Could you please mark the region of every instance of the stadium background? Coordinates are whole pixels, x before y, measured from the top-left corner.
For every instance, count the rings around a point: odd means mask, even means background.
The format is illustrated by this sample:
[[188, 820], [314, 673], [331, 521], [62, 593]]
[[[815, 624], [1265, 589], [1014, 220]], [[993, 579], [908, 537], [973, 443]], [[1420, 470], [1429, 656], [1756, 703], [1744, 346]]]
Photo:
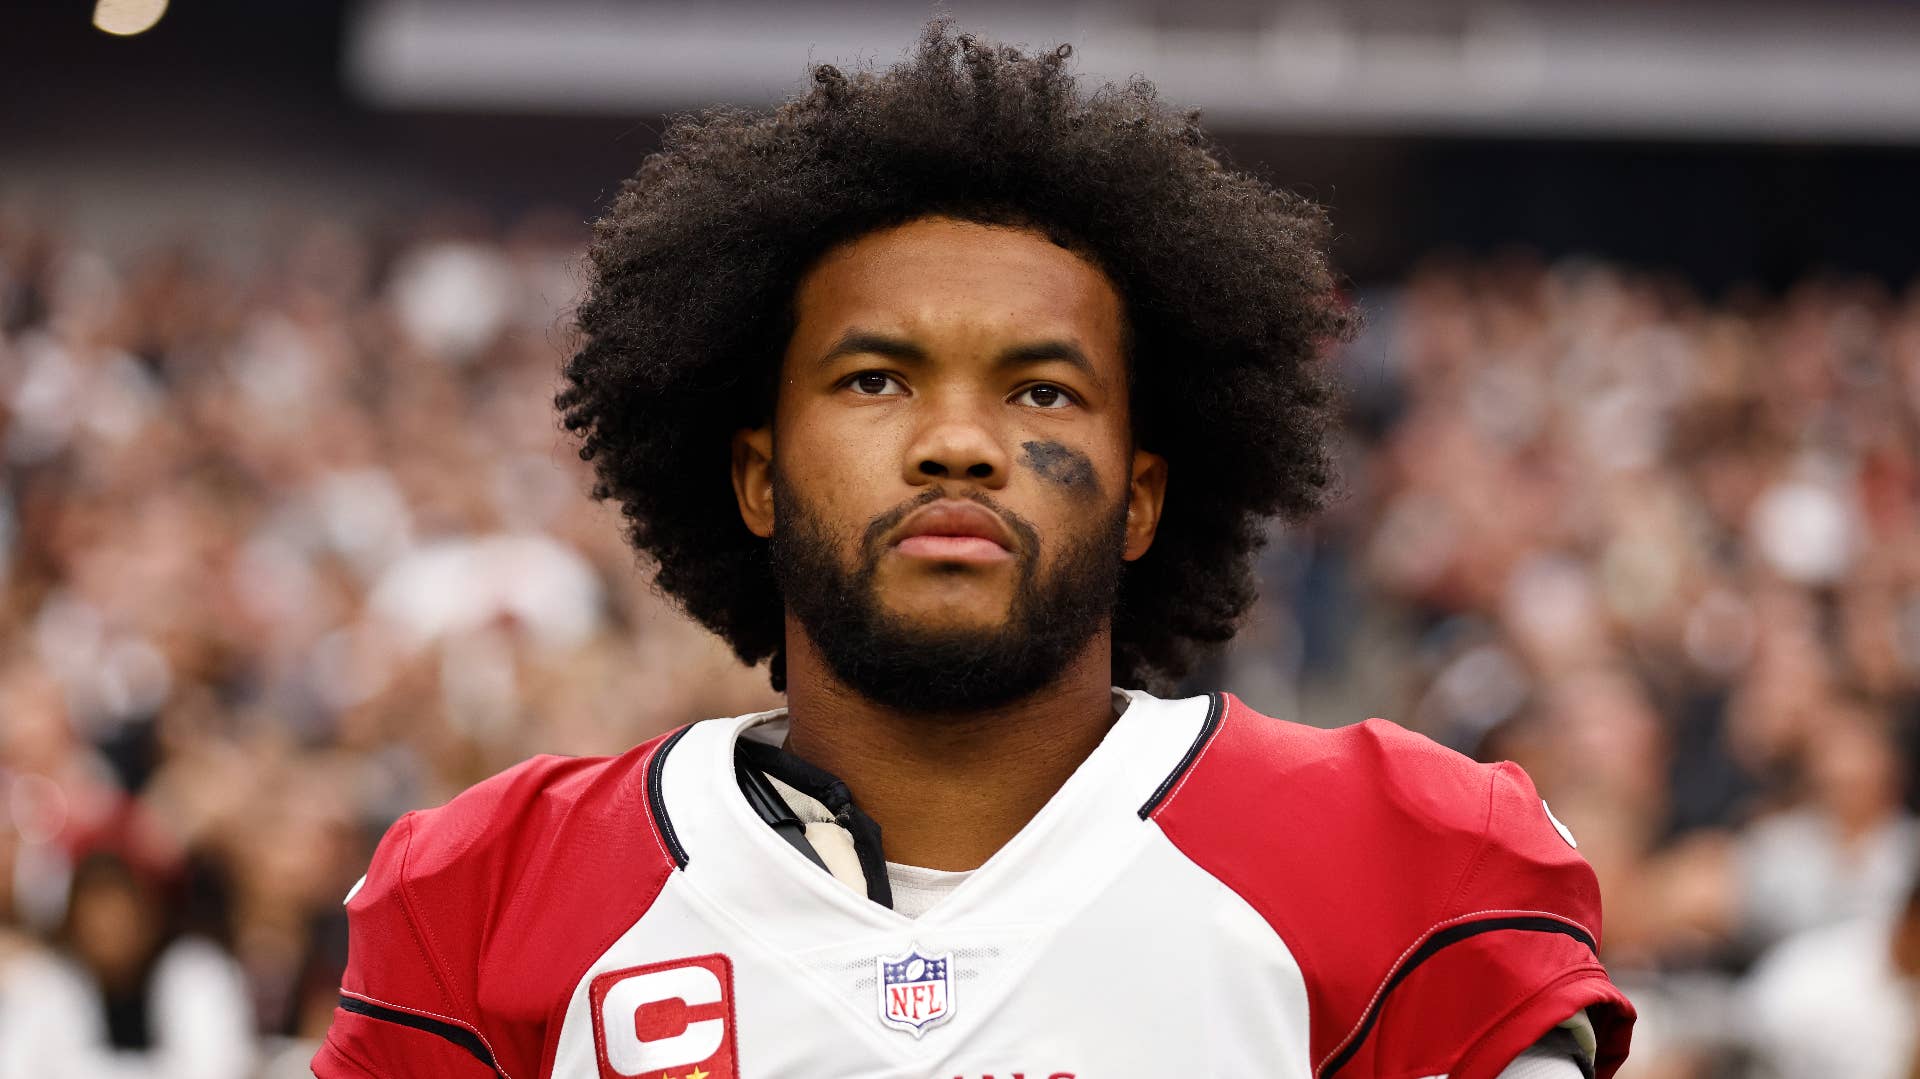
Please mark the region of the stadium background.
[[[330, 1011], [345, 943], [339, 904], [387, 823], [535, 752], [614, 752], [679, 722], [765, 706], [767, 687], [653, 595], [550, 411], [587, 224], [656, 143], [664, 112], [721, 100], [760, 105], [798, 86], [806, 60], [893, 59], [928, 12], [901, 4], [483, 3], [177, 2], [145, 33], [109, 36], [84, 2], [11, 7], [0, 28], [0, 1076], [55, 1074], [8, 1055], [8, 1030], [66, 1023], [80, 1042], [73, 1075], [299, 1076]], [[1607, 962], [1643, 1011], [1629, 1079], [1914, 1075], [1920, 918], [1902, 912], [1920, 854], [1913, 812], [1920, 681], [1920, 10], [1897, 3], [1139, 3], [953, 5], [965, 28], [1013, 42], [1073, 41], [1089, 78], [1145, 73], [1173, 100], [1201, 105], [1236, 162], [1328, 203], [1366, 334], [1331, 362], [1349, 393], [1341, 501], [1318, 522], [1274, 531], [1261, 602], [1237, 644], [1192, 685], [1233, 689], [1262, 710], [1326, 726], [1384, 714], [1471, 754], [1522, 761], [1602, 876]]]

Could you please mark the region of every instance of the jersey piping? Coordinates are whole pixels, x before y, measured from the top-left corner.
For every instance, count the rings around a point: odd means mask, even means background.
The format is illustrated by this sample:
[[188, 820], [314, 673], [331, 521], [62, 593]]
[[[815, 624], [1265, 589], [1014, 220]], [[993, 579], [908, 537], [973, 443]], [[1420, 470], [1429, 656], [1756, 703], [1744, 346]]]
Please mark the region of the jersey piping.
[[666, 809], [662, 779], [667, 756], [678, 742], [692, 729], [690, 725], [681, 728], [668, 737], [655, 752], [648, 765], [646, 783], [649, 807], [659, 833], [676, 868], [684, 870], [690, 861], [689, 855], [679, 840]]
[[1139, 818], [1146, 821], [1178, 784], [1181, 779], [1197, 760], [1218, 729], [1224, 708], [1223, 694], [1216, 692], [1209, 694], [1209, 708], [1201, 729], [1189, 749], [1138, 811]]
[[1316, 1070], [1317, 1079], [1330, 1079], [1357, 1055], [1374, 1027], [1388, 996], [1422, 964], [1447, 947], [1483, 933], [1502, 931], [1514, 931], [1563, 934], [1579, 942], [1597, 957], [1597, 942], [1583, 929], [1562, 919], [1544, 914], [1519, 915], [1495, 911], [1487, 917], [1457, 923], [1431, 934], [1396, 967], [1369, 1006], [1349, 1040]]
[[342, 992], [339, 997], [339, 1006], [342, 1010], [380, 1021], [407, 1027], [437, 1036], [464, 1050], [502, 1079], [507, 1079], [484, 1040], [474, 1030], [451, 1021], [383, 1004], [364, 997]]

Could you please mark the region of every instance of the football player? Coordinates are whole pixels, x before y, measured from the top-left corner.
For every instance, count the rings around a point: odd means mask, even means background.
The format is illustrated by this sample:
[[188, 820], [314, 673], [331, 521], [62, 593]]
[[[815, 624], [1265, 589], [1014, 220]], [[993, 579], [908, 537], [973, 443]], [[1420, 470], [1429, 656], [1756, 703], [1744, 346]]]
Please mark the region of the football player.
[[1065, 69], [1066, 48], [1033, 55], [971, 39], [936, 21], [907, 62], [880, 73], [814, 67], [809, 91], [768, 114], [727, 109], [677, 120], [595, 230], [592, 283], [557, 404], [665, 590], [748, 663], [767, 661], [786, 708], [688, 725], [612, 759], [536, 758], [391, 828], [350, 900], [351, 962], [316, 1074], [345, 1077], [1128, 1079], [1161, 1075], [1362, 1079], [1608, 1076], [1622, 1063], [1634, 1012], [1600, 964], [1596, 879], [1518, 767], [1479, 765], [1381, 720], [1327, 731], [1257, 714], [1229, 695], [1156, 696], [1231, 633], [1253, 597], [1251, 562], [1268, 518], [1309, 512], [1326, 486], [1329, 394], [1315, 359], [1352, 329], [1327, 266], [1325, 215], [1311, 203], [1223, 165], [1193, 116], [1172, 112], [1144, 80], [1085, 93]]

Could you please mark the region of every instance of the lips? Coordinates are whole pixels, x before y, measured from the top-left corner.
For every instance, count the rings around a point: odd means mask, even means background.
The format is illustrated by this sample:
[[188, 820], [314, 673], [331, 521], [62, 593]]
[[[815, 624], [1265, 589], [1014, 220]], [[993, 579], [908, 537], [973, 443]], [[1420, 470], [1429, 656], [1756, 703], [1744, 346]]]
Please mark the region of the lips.
[[905, 555], [948, 561], [985, 562], [1012, 558], [1015, 542], [1008, 528], [997, 515], [975, 503], [942, 499], [915, 511], [902, 522], [892, 543], [893, 549]]

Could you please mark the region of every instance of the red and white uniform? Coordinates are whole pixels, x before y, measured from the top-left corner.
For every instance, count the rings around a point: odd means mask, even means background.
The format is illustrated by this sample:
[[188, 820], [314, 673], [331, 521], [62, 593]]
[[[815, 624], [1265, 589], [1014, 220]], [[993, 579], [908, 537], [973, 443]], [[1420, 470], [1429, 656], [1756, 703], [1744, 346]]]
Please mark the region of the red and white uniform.
[[1597, 1074], [1609, 1077], [1624, 1057], [1634, 1011], [1595, 957], [1601, 907], [1595, 879], [1516, 765], [1481, 766], [1382, 720], [1330, 731], [1265, 718], [1226, 694], [1169, 701], [1122, 690], [1127, 708], [1098, 748], [1014, 840], [917, 919], [870, 901], [816, 867], [753, 814], [734, 780], [736, 738], [778, 739], [783, 712], [701, 722], [611, 759], [535, 758], [391, 829], [350, 903], [351, 955], [339, 1011], [313, 1066], [320, 1078], [833, 1079], [1124, 1079], [1173, 1075], [1299, 1079], [1489, 1079], [1561, 1021], [1584, 1008], [1598, 1035]]

